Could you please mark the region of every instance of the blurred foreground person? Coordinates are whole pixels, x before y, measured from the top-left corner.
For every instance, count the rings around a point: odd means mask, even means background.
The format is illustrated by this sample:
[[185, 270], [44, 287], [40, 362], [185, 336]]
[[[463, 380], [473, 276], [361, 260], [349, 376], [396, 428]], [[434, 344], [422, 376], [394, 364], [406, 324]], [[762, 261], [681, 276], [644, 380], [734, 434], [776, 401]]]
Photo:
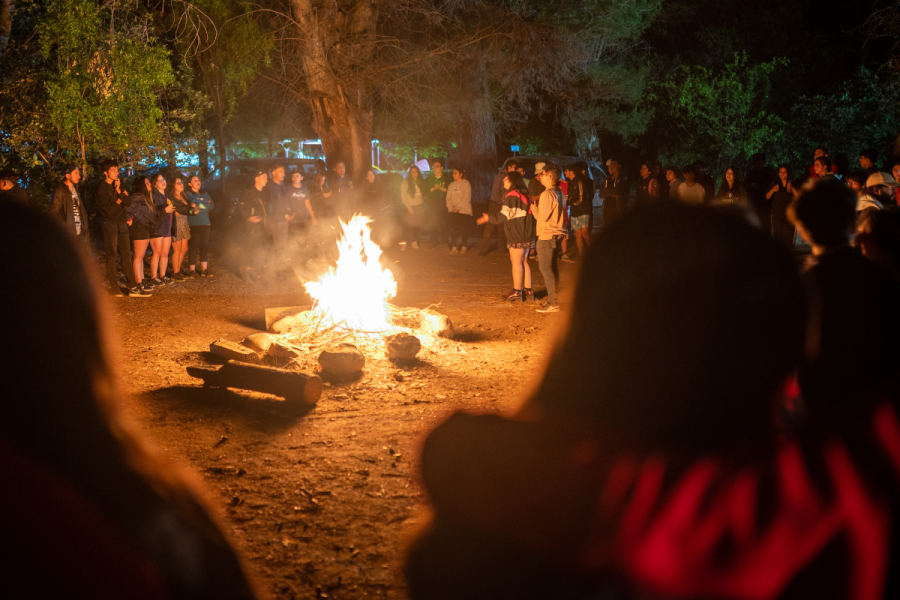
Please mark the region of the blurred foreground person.
[[[896, 393], [900, 359], [900, 315], [893, 307], [900, 305], [900, 281], [886, 269], [863, 256], [859, 249], [849, 245], [857, 223], [856, 198], [852, 190], [835, 178], [820, 178], [811, 188], [803, 192], [789, 207], [788, 214], [803, 238], [812, 247], [813, 263], [803, 275], [810, 294], [810, 328], [805, 360], [800, 369], [800, 385], [806, 401], [811, 407], [856, 402], [859, 398]], [[877, 307], [892, 307], [881, 312]], [[870, 314], [874, 310], [878, 311], [877, 318]]]
[[857, 218], [855, 244], [866, 258], [882, 266], [891, 271], [896, 275], [900, 275], [900, 207], [890, 207], [883, 210], [866, 210]]
[[17, 341], [0, 349], [7, 400], [0, 404], [0, 465], [4, 478], [4, 491], [0, 498], [0, 525], [3, 529], [0, 571], [5, 598], [51, 598], [208, 599], [256, 597], [242, 566], [190, 481], [151, 453], [121, 422], [113, 357], [108, 346], [110, 332], [102, 315], [106, 307], [74, 241], [57, 223], [25, 207], [9, 205], [0, 224], [0, 243], [9, 254], [23, 247], [33, 248], [13, 264], [3, 306], [13, 315], [4, 328]]
[[799, 439], [777, 443], [772, 425], [774, 409], [793, 393], [792, 375], [804, 348], [805, 294], [789, 252], [738, 215], [675, 203], [660, 203], [628, 214], [598, 237], [580, 271], [571, 317], [533, 395], [515, 418], [457, 413], [431, 433], [423, 447], [422, 474], [435, 516], [411, 547], [406, 571], [412, 599], [665, 598], [773, 599], [778, 598], [869, 600], [898, 597], [896, 524], [900, 518], [900, 422], [890, 398], [874, 395], [841, 405], [815, 406]]

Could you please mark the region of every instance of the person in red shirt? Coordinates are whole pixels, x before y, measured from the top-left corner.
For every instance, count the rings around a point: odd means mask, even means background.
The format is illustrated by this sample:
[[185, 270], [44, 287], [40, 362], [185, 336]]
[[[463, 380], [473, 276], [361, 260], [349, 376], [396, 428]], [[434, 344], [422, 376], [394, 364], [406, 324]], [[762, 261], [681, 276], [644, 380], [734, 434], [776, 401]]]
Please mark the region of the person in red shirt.
[[423, 447], [422, 478], [435, 515], [411, 546], [406, 570], [410, 597], [418, 599], [483, 598], [503, 599], [629, 597], [764, 599], [785, 598], [832, 598], [863, 600], [895, 597], [899, 588], [895, 526], [900, 518], [900, 424], [889, 387], [876, 394], [808, 406], [808, 420], [796, 436], [784, 440], [772, 423], [777, 407], [798, 401], [793, 375], [805, 352], [815, 352], [815, 336], [806, 336], [806, 294], [788, 251], [733, 213], [670, 202], [629, 214], [601, 234], [582, 267], [570, 318], [579, 327], [566, 327], [539, 383], [519, 412], [513, 416], [455, 414], [430, 434]]
[[[830, 160], [828, 150], [822, 147], [817, 147], [814, 152], [814, 161], [807, 170], [807, 178], [817, 178], [820, 176], [816, 173], [815, 160], [821, 157], [826, 157]], [[837, 166], [829, 162], [831, 173], [837, 173]]]

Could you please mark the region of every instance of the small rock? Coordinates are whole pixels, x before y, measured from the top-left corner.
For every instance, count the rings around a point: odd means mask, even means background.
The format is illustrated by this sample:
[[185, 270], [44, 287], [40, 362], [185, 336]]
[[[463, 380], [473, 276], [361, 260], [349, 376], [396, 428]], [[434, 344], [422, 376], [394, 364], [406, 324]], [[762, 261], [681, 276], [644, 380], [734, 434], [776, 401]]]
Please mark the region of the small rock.
[[350, 375], [361, 371], [365, 364], [365, 358], [355, 345], [347, 343], [343, 343], [322, 351], [318, 358], [318, 362], [324, 372], [340, 376]]
[[[421, 349], [421, 341], [415, 336], [402, 332], [397, 334], [386, 337], [386, 355], [388, 359], [395, 360], [413, 360]], [[402, 375], [398, 381], [402, 381]]]
[[421, 317], [421, 330], [432, 333], [438, 336], [450, 339], [454, 338], [455, 332], [451, 321], [448, 317], [430, 309], [425, 309], [420, 311]]
[[265, 354], [276, 340], [273, 337], [265, 333], [257, 333], [246, 337], [241, 343], [244, 346], [260, 354]]

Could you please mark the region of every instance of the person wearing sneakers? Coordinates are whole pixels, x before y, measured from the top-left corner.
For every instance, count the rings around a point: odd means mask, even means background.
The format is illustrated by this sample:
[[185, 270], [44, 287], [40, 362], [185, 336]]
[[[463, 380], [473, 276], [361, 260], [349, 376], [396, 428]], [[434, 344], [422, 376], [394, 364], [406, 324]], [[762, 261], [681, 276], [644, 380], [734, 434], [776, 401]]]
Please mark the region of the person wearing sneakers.
[[208, 211], [216, 209], [214, 203], [208, 193], [201, 190], [201, 179], [196, 175], [189, 178], [189, 189], [186, 194], [195, 212], [188, 215], [188, 223], [191, 228], [192, 235], [189, 241], [188, 256], [189, 271], [185, 275], [193, 277], [197, 274], [196, 266], [199, 257], [200, 267], [199, 275], [203, 277], [210, 277], [208, 266], [208, 250], [210, 231], [210, 221]]
[[168, 257], [171, 246], [174, 229], [177, 225], [173, 217], [175, 208], [167, 197], [165, 192], [167, 185], [166, 180], [162, 173], [158, 172], [151, 176], [150, 181], [152, 189], [152, 197], [155, 210], [155, 228], [151, 233], [150, 243], [152, 251], [150, 281], [156, 286], [162, 286], [173, 282], [166, 274], [168, 265]]
[[557, 289], [559, 277], [556, 255], [559, 244], [566, 234], [565, 222], [566, 200], [558, 186], [561, 174], [559, 166], [548, 162], [534, 179], [541, 179], [541, 185], [546, 189], [540, 195], [532, 209], [536, 224], [538, 262], [547, 290], [547, 296], [537, 312], [546, 313], [559, 312]]
[[[522, 175], [516, 171], [509, 171], [502, 184], [505, 194], [502, 199], [502, 206], [499, 214], [501, 225], [504, 231], [512, 267], [513, 290], [504, 295], [504, 299], [515, 301], [522, 300], [534, 300], [531, 277], [531, 270], [527, 258], [529, 252], [535, 245], [535, 220], [531, 213], [531, 201]], [[490, 217], [486, 213], [477, 222], [481, 224], [487, 222]]]
[[267, 212], [266, 207], [268, 194], [264, 190], [268, 180], [268, 175], [265, 170], [259, 169], [255, 171], [254, 185], [246, 189], [240, 199], [240, 212], [246, 228], [245, 233], [245, 245], [243, 250], [242, 269], [244, 281], [249, 283], [257, 281], [261, 272], [267, 225]]
[[173, 274], [172, 278], [176, 281], [182, 281], [186, 278], [180, 271], [187, 253], [191, 232], [187, 217], [195, 211], [185, 193], [184, 177], [179, 176], [174, 179], [173, 192], [169, 198], [176, 211], [174, 215], [175, 221], [175, 229], [172, 242], [173, 255], [172, 262]]
[[[450, 254], [467, 254], [469, 232], [473, 215], [471, 201], [471, 184], [465, 178], [465, 169], [458, 168], [453, 171], [453, 181], [447, 189], [446, 204], [449, 220], [448, 228], [449, 234], [449, 243], [451, 247]], [[461, 244], [457, 245], [458, 236], [462, 239]]]
[[129, 295], [139, 297], [148, 295], [138, 287], [132, 269], [128, 267], [132, 262], [132, 257], [127, 223], [128, 217], [126, 209], [131, 205], [132, 200], [119, 181], [118, 165], [112, 161], [104, 161], [100, 167], [103, 180], [97, 185], [96, 200], [99, 211], [103, 218], [104, 241], [108, 282], [111, 296], [123, 296], [119, 282], [116, 264], [116, 256], [117, 250], [120, 255]]
[[149, 179], [145, 176], [139, 176], [134, 179], [131, 192], [132, 202], [128, 209], [129, 236], [133, 244], [134, 254], [132, 267], [136, 281], [142, 290], [146, 292], [151, 292], [155, 288], [150, 281], [144, 279], [144, 258], [150, 242], [151, 231], [155, 231], [155, 209], [152, 197], [152, 190]]

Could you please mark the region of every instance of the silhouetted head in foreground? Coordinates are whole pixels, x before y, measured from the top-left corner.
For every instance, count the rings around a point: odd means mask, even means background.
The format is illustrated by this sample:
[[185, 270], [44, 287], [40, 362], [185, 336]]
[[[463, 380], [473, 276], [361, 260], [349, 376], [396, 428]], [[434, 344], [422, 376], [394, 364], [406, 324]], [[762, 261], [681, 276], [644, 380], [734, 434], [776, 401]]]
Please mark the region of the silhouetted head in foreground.
[[158, 461], [121, 423], [116, 409], [118, 399], [103, 310], [110, 307], [97, 294], [94, 279], [71, 235], [57, 223], [27, 207], [9, 205], [0, 221], [0, 252], [18, 257], [8, 265], [3, 296], [5, 342], [0, 345], [4, 397], [0, 405], [0, 461], [7, 485], [0, 525], [4, 531], [0, 552], [8, 558], [0, 567], [6, 590], [25, 590], [30, 597], [98, 597], [100, 589], [111, 597], [153, 597], [159, 591], [172, 598], [221, 597], [246, 598], [254, 597], [234, 554], [204, 508], [192, 485], [178, 472]]
[[559, 343], [533, 401], [545, 414], [592, 423], [625, 445], [645, 449], [720, 450], [756, 441], [771, 435], [776, 399], [803, 349], [805, 302], [799, 277], [789, 253], [737, 215], [674, 203], [662, 203], [633, 211], [601, 234], [581, 267], [568, 332]]

